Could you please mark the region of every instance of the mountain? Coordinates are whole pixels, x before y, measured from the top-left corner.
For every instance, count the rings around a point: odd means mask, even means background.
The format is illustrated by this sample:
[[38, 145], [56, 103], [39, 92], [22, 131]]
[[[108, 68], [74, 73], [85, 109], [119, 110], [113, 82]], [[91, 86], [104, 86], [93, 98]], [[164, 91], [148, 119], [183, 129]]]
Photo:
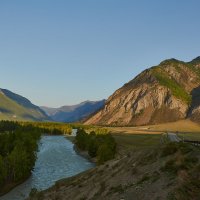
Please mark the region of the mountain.
[[0, 89], [0, 120], [23, 120], [30, 121], [28, 120], [35, 121], [43, 121], [48, 120], [50, 119], [43, 110], [42, 110], [37, 106], [33, 104], [27, 99], [23, 97], [8, 90], [4, 89]]
[[104, 107], [105, 101], [106, 100], [102, 100], [100, 101], [86, 101], [76, 105], [69, 106], [65, 106], [58, 108], [41, 107], [42, 110], [45, 111], [48, 116], [55, 121], [60, 122], [75, 122], [80, 121], [86, 118], [99, 110]]
[[156, 124], [174, 121], [186, 118], [189, 118], [196, 122], [200, 122], [200, 56], [189, 62], [184, 62], [174, 59], [165, 60], [158, 65], [145, 70], [132, 80], [116, 91], [108, 99], [105, 104], [104, 108], [87, 120], [85, 124], [111, 125], [126, 126]]

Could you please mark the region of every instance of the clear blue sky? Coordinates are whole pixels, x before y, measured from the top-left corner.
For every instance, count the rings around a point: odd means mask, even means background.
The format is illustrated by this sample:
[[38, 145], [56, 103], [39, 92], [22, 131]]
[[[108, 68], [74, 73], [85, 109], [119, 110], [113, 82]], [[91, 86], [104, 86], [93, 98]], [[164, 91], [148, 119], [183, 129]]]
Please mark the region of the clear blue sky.
[[75, 104], [85, 100], [98, 100], [106, 98], [110, 95], [117, 89], [130, 80], [144, 69], [157, 64], [164, 59], [173, 57], [181, 60], [188, 61], [200, 55], [200, 0], [194, 0], [78, 0], [0, 0], [0, 87], [9, 89], [28, 98], [34, 103], [38, 105], [44, 105], [56, 107], [67, 104]]

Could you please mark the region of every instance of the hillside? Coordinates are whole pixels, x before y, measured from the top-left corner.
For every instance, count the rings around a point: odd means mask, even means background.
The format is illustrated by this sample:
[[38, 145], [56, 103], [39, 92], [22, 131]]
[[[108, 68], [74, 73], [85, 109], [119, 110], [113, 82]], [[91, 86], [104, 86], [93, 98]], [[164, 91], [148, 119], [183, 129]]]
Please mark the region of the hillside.
[[118, 145], [118, 154], [115, 159], [109, 161], [104, 164], [70, 178], [64, 179], [59, 181], [52, 187], [39, 193], [33, 191], [28, 199], [33, 200], [52, 200], [57, 199], [62, 200], [69, 199], [78, 200], [82, 199], [93, 200], [114, 200], [118, 199], [135, 200], [156, 200], [160, 199], [165, 200], [173, 199], [180, 200], [195, 200], [199, 199], [199, 185], [200, 181], [199, 176], [200, 159], [199, 154], [199, 149], [200, 148], [181, 143], [172, 143], [160, 144], [161, 135], [139, 135], [141, 134], [134, 135], [130, 134], [130, 135], [119, 134], [114, 136]]
[[55, 121], [60, 122], [75, 122], [80, 121], [86, 118], [90, 115], [96, 112], [102, 108], [104, 107], [105, 101], [106, 100], [102, 100], [100, 101], [86, 101], [76, 105], [68, 106], [63, 106], [59, 108], [52, 108], [46, 107], [42, 107], [40, 108], [44, 110], [49, 117]]
[[183, 119], [188, 118], [196, 122], [200, 122], [200, 57], [198, 57], [190, 62], [184, 62], [174, 59], [165, 60], [158, 65], [150, 68], [144, 71], [132, 80], [116, 91], [108, 99], [105, 104], [105, 107], [85, 122], [85, 124], [111, 125], [124, 126], [157, 124], [162, 123], [171, 122]]
[[49, 117], [37, 106], [33, 104], [27, 99], [23, 97], [8, 90], [4, 89], [0, 89], [0, 120], [17, 120], [36, 121], [40, 121], [49, 120]]

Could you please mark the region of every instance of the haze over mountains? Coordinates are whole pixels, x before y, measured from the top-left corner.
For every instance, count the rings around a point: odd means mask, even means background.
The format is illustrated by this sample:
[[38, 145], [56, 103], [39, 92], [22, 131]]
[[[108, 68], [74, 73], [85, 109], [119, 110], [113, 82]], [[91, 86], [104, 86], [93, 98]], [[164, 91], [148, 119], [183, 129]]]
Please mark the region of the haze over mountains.
[[85, 124], [106, 125], [128, 126], [139, 125], [156, 124], [175, 121], [182, 119], [189, 118], [196, 122], [200, 122], [200, 57], [198, 57], [190, 62], [184, 62], [174, 59], [165, 60], [158, 65], [150, 68], [144, 71], [132, 80], [116, 91], [108, 99], [105, 104], [105, 107], [85, 122]]
[[90, 115], [93, 114], [105, 106], [105, 100], [100, 100], [102, 101], [86, 101], [76, 105], [68, 106], [63, 106], [59, 108], [41, 107], [52, 120], [59, 122], [75, 122], [80, 121], [86, 118]]
[[46, 121], [69, 122], [75, 122], [85, 120], [85, 124], [105, 125], [126, 126], [132, 126], [154, 124], [176, 121], [182, 119], [188, 118], [196, 122], [200, 122], [200, 57], [198, 57], [189, 62], [185, 62], [174, 59], [165, 60], [158, 65], [145, 70], [132, 80], [116, 91], [107, 100], [95, 101], [86, 101], [76, 105], [68, 106], [63, 106], [59, 108], [39, 107], [33, 104], [27, 99], [6, 89], [0, 89], [0, 120], [21, 120]]
[[105, 100], [97, 101], [86, 101], [76, 105], [70, 106], [65, 106], [58, 108], [40, 107], [33, 104], [26, 98], [10, 91], [6, 89], [0, 89], [0, 120], [7, 120], [34, 121], [46, 121], [69, 122], [75, 122], [80, 121], [99, 110], [99, 109], [103, 108], [104, 104], [105, 104]]

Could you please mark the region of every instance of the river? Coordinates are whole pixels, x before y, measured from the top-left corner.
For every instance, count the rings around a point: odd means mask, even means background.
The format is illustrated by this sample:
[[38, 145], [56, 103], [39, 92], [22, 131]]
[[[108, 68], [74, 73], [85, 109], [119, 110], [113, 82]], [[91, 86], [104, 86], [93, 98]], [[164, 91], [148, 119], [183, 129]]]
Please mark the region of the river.
[[74, 151], [72, 142], [68, 140], [63, 136], [42, 136], [39, 146], [39, 150], [37, 154], [37, 159], [34, 168], [32, 172], [32, 176], [26, 181], [22, 184], [16, 187], [11, 191], [5, 195], [0, 198], [0, 200], [23, 200], [27, 197], [30, 192], [32, 188], [36, 188], [38, 190], [43, 190], [48, 188], [52, 186], [58, 180], [65, 178], [70, 177], [93, 167], [94, 167], [94, 164], [79, 155]]

